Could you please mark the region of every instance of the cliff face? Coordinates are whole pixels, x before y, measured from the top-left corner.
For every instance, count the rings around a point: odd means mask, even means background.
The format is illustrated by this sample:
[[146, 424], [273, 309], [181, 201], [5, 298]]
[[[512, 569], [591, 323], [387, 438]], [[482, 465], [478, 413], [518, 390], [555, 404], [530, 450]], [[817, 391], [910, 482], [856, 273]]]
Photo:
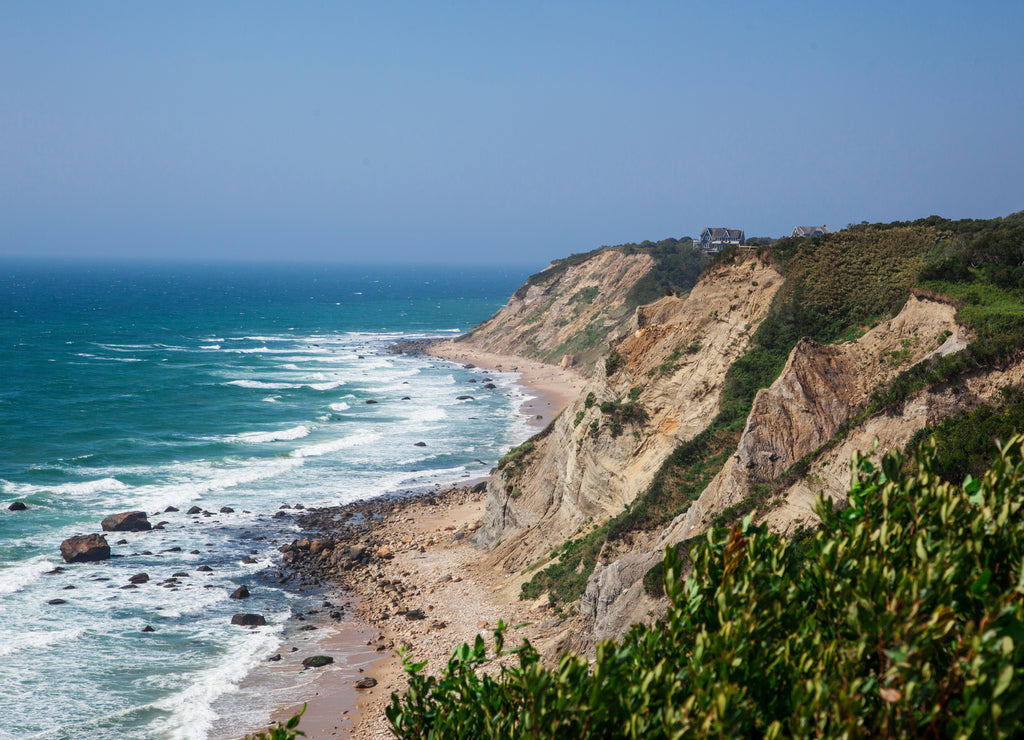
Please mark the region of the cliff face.
[[751, 257], [746, 261], [719, 267], [704, 275], [686, 299], [668, 297], [638, 311], [630, 327], [633, 331], [617, 345], [610, 375], [600, 366], [578, 398], [559, 416], [546, 436], [533, 442], [516, 464], [508, 464], [490, 478], [484, 524], [475, 541], [490, 550], [489, 560], [515, 571], [579, 532], [583, 526], [598, 523], [622, 511], [650, 482], [668, 455], [681, 443], [701, 432], [718, 411], [726, 370], [744, 351], [783, 279], [775, 269]]
[[[826, 347], [804, 339], [794, 349], [780, 377], [770, 387], [759, 392], [735, 454], [687, 511], [636, 552], [596, 570], [580, 603], [581, 623], [576, 625], [575, 649], [586, 649], [596, 640], [621, 634], [631, 623], [657, 616], [659, 604], [645, 593], [642, 578], [659, 561], [665, 546], [701, 537], [711, 525], [715, 515], [751, 496], [755, 485], [775, 481], [800, 459], [812, 454], [858, 411], [873, 389], [886, 385], [897, 373], [932, 355], [952, 354], [967, 345], [965, 330], [956, 323], [952, 305], [911, 297], [901, 313], [850, 344]], [[960, 411], [996, 401], [1001, 387], [1019, 384], [1024, 376], [1024, 361], [1006, 368], [978, 371], [951, 384], [940, 384], [910, 395], [897, 408], [871, 416], [854, 426], [839, 444], [824, 450], [811, 460], [808, 471], [783, 490], [762, 520], [775, 530], [788, 534], [817, 520], [812, 510], [818, 494], [842, 502], [850, 482], [849, 462], [853, 452], [876, 450], [877, 457], [894, 448], [902, 449], [920, 428], [938, 423]]]
[[475, 347], [494, 354], [515, 355], [576, 368], [588, 375], [598, 358], [608, 351], [607, 340], [619, 334], [631, 315], [626, 306], [626, 297], [635, 284], [652, 269], [655, 260], [646, 253], [626, 254], [611, 248], [601, 250], [580, 263], [566, 266], [556, 264], [532, 278], [492, 317], [475, 328], [465, 339]]

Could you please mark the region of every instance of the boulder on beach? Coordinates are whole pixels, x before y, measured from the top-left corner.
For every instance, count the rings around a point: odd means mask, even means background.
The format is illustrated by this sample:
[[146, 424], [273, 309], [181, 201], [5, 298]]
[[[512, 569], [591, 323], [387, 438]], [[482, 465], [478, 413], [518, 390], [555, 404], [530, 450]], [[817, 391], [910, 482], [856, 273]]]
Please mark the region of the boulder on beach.
[[101, 525], [103, 531], [126, 531], [133, 532], [148, 531], [152, 529], [152, 525], [148, 521], [146, 513], [142, 511], [131, 511], [110, 515], [102, 520]]
[[7, 507], [9, 511], [23, 511], [27, 509], [26, 505], [20, 501], [15, 501]]
[[377, 684], [377, 679], [368, 676], [361, 679], [354, 684], [355, 689], [369, 689], [375, 687]]
[[95, 534], [73, 536], [63, 541], [60, 546], [61, 554], [66, 563], [92, 562], [110, 559], [111, 555], [110, 547], [103, 535]]
[[316, 668], [325, 666], [334, 662], [333, 657], [324, 655], [317, 655], [306, 658], [302, 662], [304, 668]]
[[260, 614], [244, 613], [246, 614], [236, 614], [231, 618], [231, 625], [250, 626], [263, 626], [267, 624], [264, 616]]

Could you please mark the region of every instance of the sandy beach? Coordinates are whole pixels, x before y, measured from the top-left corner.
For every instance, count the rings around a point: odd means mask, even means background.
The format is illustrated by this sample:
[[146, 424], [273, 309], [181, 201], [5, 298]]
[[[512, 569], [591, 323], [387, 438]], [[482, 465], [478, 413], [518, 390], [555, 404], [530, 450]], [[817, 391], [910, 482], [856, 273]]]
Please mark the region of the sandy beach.
[[[507, 633], [509, 645], [526, 638], [542, 648], [555, 632], [559, 620], [548, 610], [546, 600], [536, 603], [518, 600], [522, 577], [510, 577], [481, 566], [481, 552], [470, 543], [471, 535], [481, 524], [486, 496], [481, 484], [388, 503], [385, 515], [369, 524], [359, 537], [376, 551], [372, 561], [341, 582], [330, 600], [352, 602], [355, 620], [329, 628], [319, 645], [325, 654], [352, 654], [343, 666], [329, 666], [309, 684], [308, 707], [299, 726], [310, 739], [392, 737], [384, 712], [393, 692], [403, 692], [407, 686], [397, 651], [404, 646], [413, 660], [428, 660], [427, 672], [439, 672], [455, 648], [481, 634], [490, 640], [499, 620], [520, 627]], [[462, 344], [446, 341], [432, 345], [430, 355], [495, 371], [520, 373], [519, 383], [532, 391], [533, 398], [523, 403], [522, 411], [541, 429], [581, 391], [586, 379], [572, 371], [517, 357], [478, 352]], [[272, 718], [282, 722], [302, 708], [300, 702], [280, 706]], [[368, 676], [377, 682], [371, 689], [354, 689], [355, 679]], [[358, 696], [358, 710], [351, 712], [354, 696]]]

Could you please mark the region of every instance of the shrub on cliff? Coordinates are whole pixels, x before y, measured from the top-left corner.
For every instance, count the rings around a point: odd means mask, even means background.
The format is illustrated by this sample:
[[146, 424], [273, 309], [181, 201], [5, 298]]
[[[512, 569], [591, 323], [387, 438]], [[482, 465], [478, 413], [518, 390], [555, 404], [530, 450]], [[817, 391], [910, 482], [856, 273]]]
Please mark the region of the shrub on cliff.
[[664, 619], [652, 627], [636, 626], [618, 643], [599, 644], [594, 665], [568, 654], [555, 669], [544, 668], [530, 643], [504, 652], [502, 629], [495, 632], [495, 654], [513, 655], [516, 665], [480, 670], [493, 661], [482, 638], [457, 650], [438, 679], [422, 674], [423, 664], [407, 664], [411, 684], [405, 696], [394, 695], [387, 715], [400, 738], [622, 737], [627, 738], [780, 737], [1012, 737], [1024, 733], [1024, 597], [1024, 435], [1009, 441], [983, 478], [953, 485], [938, 476], [934, 447], [921, 448], [914, 466], [904, 467], [898, 452], [886, 456], [878, 467], [857, 456], [849, 507], [836, 511], [827, 501], [818, 505], [823, 527], [796, 552], [785, 539], [745, 524], [712, 532], [690, 551], [692, 574], [682, 582], [683, 553], [668, 549], [664, 562], [664, 585], [671, 605]]

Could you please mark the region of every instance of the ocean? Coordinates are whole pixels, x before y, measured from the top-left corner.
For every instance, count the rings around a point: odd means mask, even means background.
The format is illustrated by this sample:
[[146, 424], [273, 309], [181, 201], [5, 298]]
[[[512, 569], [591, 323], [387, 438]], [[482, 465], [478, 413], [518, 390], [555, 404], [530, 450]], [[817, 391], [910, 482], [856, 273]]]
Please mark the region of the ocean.
[[[502, 454], [530, 433], [520, 407], [528, 392], [515, 384], [515, 376], [386, 352], [397, 339], [458, 335], [492, 314], [523, 281], [528, 270], [510, 268], [64, 263], [0, 261], [0, 698], [0, 738], [211, 738], [240, 736], [270, 711], [264, 696], [245, 696], [238, 688], [248, 673], [283, 645], [293, 613], [311, 599], [266, 577], [281, 561], [273, 540], [298, 536], [291, 520], [272, 517], [283, 504], [332, 505], [398, 492], [425, 489], [484, 475]], [[59, 543], [71, 535], [98, 532], [105, 515], [143, 509], [162, 530], [106, 534], [115, 557], [105, 562], [64, 565]], [[239, 611], [265, 614], [268, 626], [248, 630], [229, 623]], [[242, 583], [253, 593], [244, 605], [227, 597]], [[144, 572], [150, 581], [128, 589], [130, 576]], [[8, 511], [15, 500], [25, 503], [25, 511]], [[211, 515], [187, 516], [194, 505]]]

